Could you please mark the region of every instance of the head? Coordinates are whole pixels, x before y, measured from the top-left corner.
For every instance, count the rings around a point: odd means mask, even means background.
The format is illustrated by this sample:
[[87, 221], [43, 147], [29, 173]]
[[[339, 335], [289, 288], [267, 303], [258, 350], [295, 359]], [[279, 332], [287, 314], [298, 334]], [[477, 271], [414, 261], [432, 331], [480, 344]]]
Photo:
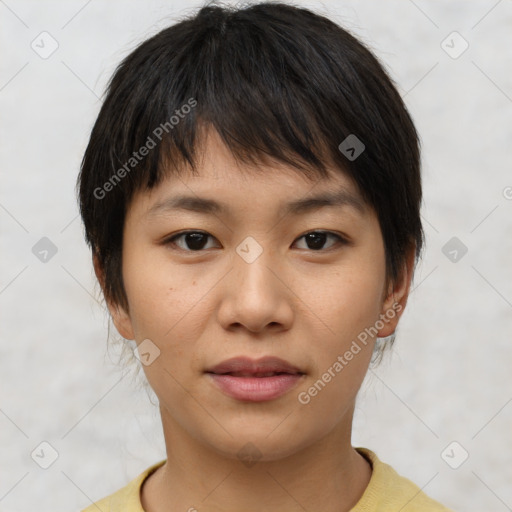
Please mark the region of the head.
[[[210, 6], [149, 38], [127, 56], [114, 73], [84, 156], [78, 183], [81, 212], [98, 279], [115, 326], [124, 338], [151, 344], [152, 362], [143, 368], [166, 420], [228, 455], [251, 439], [267, 457], [278, 457], [311, 443], [348, 420], [378, 338], [392, 338], [406, 303], [413, 272], [423, 246], [419, 141], [413, 122], [390, 77], [372, 53], [348, 31], [309, 10], [272, 2], [237, 9]], [[236, 399], [220, 391], [208, 373], [217, 363], [236, 356], [283, 358], [301, 371], [293, 390], [263, 403]], [[299, 408], [280, 431], [268, 436], [284, 409]], [[217, 423], [203, 411], [198, 402], [217, 412]]]

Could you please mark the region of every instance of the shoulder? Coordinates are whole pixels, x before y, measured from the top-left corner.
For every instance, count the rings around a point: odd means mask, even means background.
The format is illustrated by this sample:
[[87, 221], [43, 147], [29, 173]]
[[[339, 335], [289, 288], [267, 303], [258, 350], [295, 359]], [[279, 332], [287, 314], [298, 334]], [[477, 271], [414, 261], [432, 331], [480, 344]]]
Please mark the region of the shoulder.
[[453, 512], [428, 496], [413, 482], [397, 473], [391, 466], [381, 461], [373, 451], [359, 447], [355, 449], [370, 462], [373, 469], [370, 481], [363, 495], [351, 512], [395, 512], [399, 509], [403, 512]]
[[147, 477], [166, 462], [164, 459], [148, 468], [131, 481], [125, 486], [112, 494], [103, 498], [84, 509], [80, 512], [144, 512], [140, 500], [140, 490], [143, 483]]

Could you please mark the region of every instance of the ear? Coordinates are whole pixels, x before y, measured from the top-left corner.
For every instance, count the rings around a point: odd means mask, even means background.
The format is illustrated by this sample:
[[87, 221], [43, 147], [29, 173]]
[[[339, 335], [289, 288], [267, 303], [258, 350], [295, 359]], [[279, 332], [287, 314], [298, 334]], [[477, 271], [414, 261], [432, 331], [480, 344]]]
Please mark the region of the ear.
[[415, 256], [415, 247], [414, 245], [409, 249], [403, 269], [397, 281], [390, 283], [382, 305], [381, 314], [380, 318], [385, 324], [383, 328], [379, 329], [378, 337], [387, 337], [394, 333], [398, 324], [399, 320], [405, 309], [409, 293], [414, 270]]
[[121, 306], [110, 301], [105, 293], [105, 281], [104, 270], [101, 266], [96, 253], [93, 253], [93, 263], [95, 274], [100, 284], [104, 296], [106, 300], [107, 306], [115, 326], [120, 335], [124, 338], [130, 340], [135, 339], [131, 319], [128, 312]]

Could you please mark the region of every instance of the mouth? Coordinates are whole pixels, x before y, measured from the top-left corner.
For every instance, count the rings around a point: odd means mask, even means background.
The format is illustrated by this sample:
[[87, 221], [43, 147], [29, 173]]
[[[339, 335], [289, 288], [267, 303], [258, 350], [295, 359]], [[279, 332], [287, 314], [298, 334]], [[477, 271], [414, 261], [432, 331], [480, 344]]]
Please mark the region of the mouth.
[[231, 374], [240, 377], [251, 377], [260, 376], [264, 377], [271, 376], [275, 374], [301, 374], [305, 373], [296, 366], [281, 358], [268, 356], [256, 360], [245, 356], [241, 356], [226, 360], [206, 370], [205, 372], [220, 375], [225, 374]]
[[255, 360], [245, 357], [239, 357], [225, 361], [205, 371], [217, 388], [226, 395], [237, 400], [249, 402], [262, 402], [277, 399], [293, 389], [306, 374], [298, 368], [282, 359], [273, 357], [267, 357]]

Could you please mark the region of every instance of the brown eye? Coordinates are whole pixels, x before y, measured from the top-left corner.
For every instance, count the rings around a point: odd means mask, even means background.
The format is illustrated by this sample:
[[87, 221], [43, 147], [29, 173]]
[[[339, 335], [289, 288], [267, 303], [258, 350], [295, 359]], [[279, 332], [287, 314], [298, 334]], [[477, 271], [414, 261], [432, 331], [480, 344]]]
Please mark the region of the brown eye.
[[[327, 250], [338, 244], [345, 244], [346, 240], [339, 235], [331, 232], [323, 231], [313, 231], [306, 234], [299, 238], [298, 240], [304, 239], [307, 247], [304, 248], [315, 251]], [[326, 249], [325, 245], [329, 238], [334, 239], [334, 243], [331, 243]]]
[[[215, 240], [213, 236], [205, 232], [199, 231], [187, 231], [179, 233], [164, 241], [164, 245], [170, 245], [186, 252], [200, 252], [206, 249], [214, 248], [215, 246], [208, 246], [209, 239]], [[338, 245], [343, 245], [348, 244], [347, 240], [341, 236], [335, 233], [326, 231], [313, 231], [301, 236], [297, 240], [304, 240], [306, 246], [300, 248], [317, 252], [326, 251]]]
[[[206, 232], [196, 231], [187, 231], [175, 235], [166, 241], [165, 244], [168, 244], [176, 246], [181, 249], [190, 252], [197, 252], [210, 247], [206, 247], [208, 238], [214, 238]], [[180, 241], [179, 243], [176, 241]]]

